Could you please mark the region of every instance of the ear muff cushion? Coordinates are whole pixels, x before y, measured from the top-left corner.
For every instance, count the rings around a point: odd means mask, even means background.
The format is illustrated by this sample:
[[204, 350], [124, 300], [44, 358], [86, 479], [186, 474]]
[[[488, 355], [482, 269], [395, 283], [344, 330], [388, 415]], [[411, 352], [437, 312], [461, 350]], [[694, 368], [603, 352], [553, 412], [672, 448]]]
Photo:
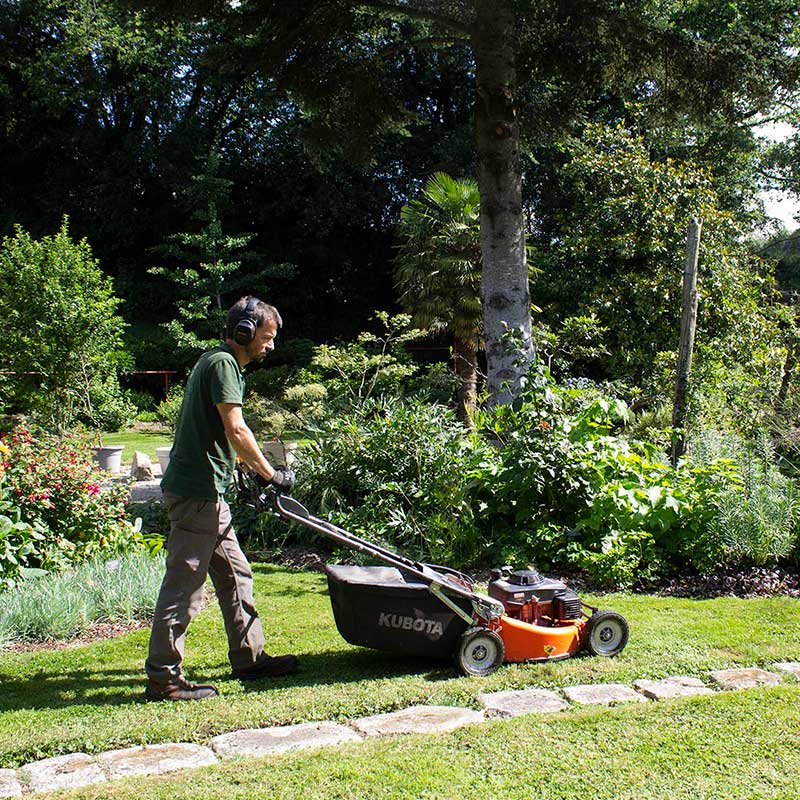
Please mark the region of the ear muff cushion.
[[233, 334], [234, 341], [241, 345], [247, 345], [255, 338], [257, 327], [257, 323], [253, 316], [254, 311], [261, 301], [256, 296], [251, 296], [248, 300], [245, 310], [245, 316], [237, 322]]
[[234, 340], [241, 345], [247, 345], [254, 339], [257, 325], [250, 319], [241, 319], [236, 325], [234, 332]]

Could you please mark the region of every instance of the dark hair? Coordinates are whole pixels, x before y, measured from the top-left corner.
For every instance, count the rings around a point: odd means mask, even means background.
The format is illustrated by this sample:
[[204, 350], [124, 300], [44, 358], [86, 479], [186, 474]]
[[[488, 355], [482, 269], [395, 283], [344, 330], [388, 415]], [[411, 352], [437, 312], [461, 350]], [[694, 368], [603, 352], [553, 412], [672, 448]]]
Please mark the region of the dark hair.
[[258, 299], [254, 307], [248, 313], [248, 309], [252, 296], [246, 296], [240, 298], [228, 311], [226, 322], [226, 338], [233, 338], [233, 333], [239, 320], [248, 318], [253, 320], [258, 328], [269, 322], [273, 322], [277, 328], [282, 327], [282, 319], [277, 308]]

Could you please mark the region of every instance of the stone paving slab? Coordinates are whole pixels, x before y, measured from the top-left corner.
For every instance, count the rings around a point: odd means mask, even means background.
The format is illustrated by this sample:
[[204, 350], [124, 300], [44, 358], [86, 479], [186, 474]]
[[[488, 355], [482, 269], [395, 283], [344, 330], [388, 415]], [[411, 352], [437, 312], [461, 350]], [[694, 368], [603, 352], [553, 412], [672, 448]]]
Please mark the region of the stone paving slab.
[[781, 683], [781, 676], [758, 668], [734, 668], [709, 672], [710, 678], [723, 689], [732, 690], [751, 688], [766, 685], [776, 685]]
[[571, 702], [582, 705], [614, 705], [633, 702], [648, 702], [644, 696], [627, 685], [619, 684], [592, 684], [564, 687], [562, 690], [566, 698]]
[[781, 662], [773, 665], [773, 667], [781, 671], [794, 677], [795, 679], [800, 680], [800, 663], [796, 662]]
[[97, 761], [110, 780], [135, 775], [152, 775], [163, 774], [179, 770], [212, 765], [219, 762], [210, 748], [193, 744], [167, 743], [134, 747], [106, 752], [97, 757]]
[[15, 770], [4, 769], [0, 769], [0, 798], [19, 797], [22, 793], [21, 785], [17, 779]]
[[479, 699], [485, 708], [487, 717], [511, 718], [522, 715], [537, 713], [559, 712], [567, 708], [569, 704], [564, 699], [554, 692], [540, 689], [528, 689], [526, 690], [510, 690], [479, 694]]
[[361, 741], [361, 737], [349, 727], [330, 722], [319, 722], [288, 726], [282, 726], [260, 729], [242, 730], [214, 737], [209, 744], [213, 751], [221, 758], [258, 757], [294, 749], [330, 746], [350, 741]]
[[714, 694], [713, 690], [705, 686], [701, 680], [696, 678], [683, 676], [675, 676], [656, 681], [643, 679], [634, 682], [634, 687], [648, 698], [655, 700], [662, 700], [695, 695]]
[[480, 723], [484, 718], [483, 712], [459, 707], [441, 706], [414, 706], [395, 712], [362, 718], [350, 722], [351, 727], [365, 736], [380, 736], [402, 734], [447, 732], [466, 725]]
[[28, 791], [50, 791], [66, 789], [74, 789], [96, 783], [105, 782], [107, 778], [98, 764], [89, 755], [82, 753], [75, 753], [51, 758], [31, 763], [20, 768], [18, 775]]
[[162, 497], [160, 478], [155, 480], [134, 482], [130, 484], [130, 501], [136, 503], [145, 503], [154, 500], [160, 500]]

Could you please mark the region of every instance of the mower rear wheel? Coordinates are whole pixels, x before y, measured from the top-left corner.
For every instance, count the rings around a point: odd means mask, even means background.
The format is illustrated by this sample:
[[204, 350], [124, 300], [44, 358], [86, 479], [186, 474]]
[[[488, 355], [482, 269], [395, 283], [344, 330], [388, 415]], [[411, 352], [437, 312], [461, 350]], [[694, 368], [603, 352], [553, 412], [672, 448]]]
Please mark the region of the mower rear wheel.
[[629, 627], [625, 618], [616, 612], [604, 610], [594, 613], [589, 619], [587, 624], [586, 649], [592, 654], [597, 656], [612, 657], [618, 655], [624, 648], [627, 643], [629, 635]]
[[465, 675], [480, 676], [486, 676], [492, 673], [503, 663], [505, 652], [504, 642], [496, 632], [483, 628], [470, 628], [462, 636], [455, 654], [455, 661], [460, 671]]

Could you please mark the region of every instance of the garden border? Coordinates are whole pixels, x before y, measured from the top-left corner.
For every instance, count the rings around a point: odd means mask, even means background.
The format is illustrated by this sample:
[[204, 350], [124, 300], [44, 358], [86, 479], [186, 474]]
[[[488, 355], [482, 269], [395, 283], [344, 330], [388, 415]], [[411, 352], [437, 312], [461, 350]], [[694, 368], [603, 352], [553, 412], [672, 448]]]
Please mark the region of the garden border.
[[378, 736], [441, 733], [494, 718], [509, 718], [526, 714], [559, 712], [578, 705], [599, 705], [610, 707], [633, 702], [643, 703], [696, 695], [712, 695], [720, 691], [779, 685], [785, 675], [800, 682], [800, 662], [782, 662], [771, 665], [782, 674], [757, 668], [737, 668], [707, 672], [712, 688], [699, 678], [678, 676], [655, 681], [642, 679], [634, 682], [633, 687], [623, 684], [592, 684], [563, 687], [560, 693], [536, 688], [479, 694], [484, 709], [479, 711], [456, 706], [413, 706], [399, 711], [351, 720], [344, 724], [325, 721], [267, 728], [239, 730], [213, 737], [207, 746], [183, 743], [167, 743], [138, 746], [110, 751], [93, 756], [83, 753], [68, 754], [29, 763], [15, 770], [0, 770], [0, 798], [18, 797], [46, 791], [68, 790], [133, 776], [159, 775], [186, 769], [215, 765], [232, 759], [255, 758], [302, 749], [336, 746]]

